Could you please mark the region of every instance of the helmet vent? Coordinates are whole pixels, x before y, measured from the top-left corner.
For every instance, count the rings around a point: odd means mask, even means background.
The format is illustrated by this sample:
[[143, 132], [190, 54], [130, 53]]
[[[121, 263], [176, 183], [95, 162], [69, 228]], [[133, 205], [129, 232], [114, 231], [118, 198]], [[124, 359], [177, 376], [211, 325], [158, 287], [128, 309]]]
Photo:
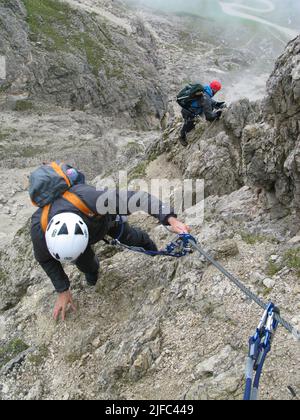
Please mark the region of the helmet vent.
[[84, 233], [82, 229], [78, 223], [76, 223], [75, 231], [75, 235], [84, 235]]
[[53, 223], [53, 219], [52, 219], [49, 224], [47, 230], [48, 231], [49, 231]]
[[64, 223], [60, 230], [58, 234], [58, 236], [61, 235], [68, 235], [69, 232], [68, 231], [67, 225]]

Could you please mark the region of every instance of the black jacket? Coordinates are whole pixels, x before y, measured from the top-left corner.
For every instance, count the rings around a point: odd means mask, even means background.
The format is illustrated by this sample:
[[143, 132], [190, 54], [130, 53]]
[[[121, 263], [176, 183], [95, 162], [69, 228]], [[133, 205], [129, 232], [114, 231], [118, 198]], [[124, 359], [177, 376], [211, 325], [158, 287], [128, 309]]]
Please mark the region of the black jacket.
[[[109, 194], [116, 196], [116, 214], [112, 215], [108, 213], [91, 218], [89, 218], [83, 214], [69, 202], [62, 198], [55, 201], [51, 208], [49, 216], [49, 221], [56, 215], [61, 213], [70, 212], [78, 214], [85, 222], [89, 231], [89, 245], [92, 245], [104, 239], [110, 229], [114, 226], [117, 215], [122, 211], [121, 215], [130, 215], [128, 208], [130, 201], [136, 193], [132, 191], [125, 193], [119, 193], [111, 190]], [[49, 252], [46, 244], [45, 235], [41, 226], [41, 218], [42, 210], [38, 209], [32, 217], [31, 236], [33, 244], [35, 257], [50, 278], [55, 288], [59, 293], [69, 289], [70, 283], [68, 278], [60, 262], [54, 259]], [[142, 193], [138, 203], [140, 209], [146, 211], [157, 219], [164, 225], [168, 225], [167, 221], [170, 216], [175, 215], [173, 211], [166, 208], [166, 206], [156, 198], [146, 193]], [[95, 188], [84, 184], [74, 186], [69, 190], [83, 200], [86, 204], [94, 213], [98, 214], [97, 207], [97, 202], [99, 198], [104, 197], [105, 191], [99, 191]], [[153, 213], [150, 209], [158, 209], [158, 213]]]

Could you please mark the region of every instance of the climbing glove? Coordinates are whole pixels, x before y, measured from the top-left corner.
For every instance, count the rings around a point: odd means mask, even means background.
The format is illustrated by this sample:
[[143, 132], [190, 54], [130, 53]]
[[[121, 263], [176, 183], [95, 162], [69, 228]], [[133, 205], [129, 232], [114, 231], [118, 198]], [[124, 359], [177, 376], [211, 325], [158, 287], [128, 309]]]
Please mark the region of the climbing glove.
[[216, 119], [219, 120], [222, 114], [222, 111], [220, 110], [216, 112]]
[[226, 103], [224, 102], [217, 102], [215, 107], [217, 108], [215, 109], [223, 109], [227, 107]]

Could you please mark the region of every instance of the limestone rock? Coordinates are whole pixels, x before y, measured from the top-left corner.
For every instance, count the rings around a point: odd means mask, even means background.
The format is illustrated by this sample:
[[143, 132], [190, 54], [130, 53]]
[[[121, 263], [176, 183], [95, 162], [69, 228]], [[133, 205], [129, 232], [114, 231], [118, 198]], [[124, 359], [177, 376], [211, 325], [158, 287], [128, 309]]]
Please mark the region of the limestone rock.
[[[81, 8], [74, 8], [74, 3], [61, 3], [55, 6], [35, 8], [33, 3], [13, 0], [7, 4], [0, 4], [1, 40], [1, 50], [7, 61], [8, 91], [18, 90], [29, 93], [32, 99], [74, 109], [97, 109], [103, 114], [118, 116], [123, 113], [126, 118], [130, 109], [130, 117], [135, 117], [137, 124], [146, 127], [158, 125], [166, 110], [166, 99], [157, 72], [159, 61], [155, 54], [156, 48], [154, 39], [145, 28], [139, 32], [139, 45], [132, 36], [128, 36], [127, 29], [115, 30], [114, 17], [117, 22], [122, 11], [117, 3], [107, 16], [105, 3], [93, 14]], [[124, 27], [139, 27], [139, 21], [123, 17]]]
[[215, 259], [221, 259], [236, 256], [239, 252], [239, 250], [236, 242], [231, 240], [227, 240], [219, 242], [217, 244], [212, 247], [212, 253]]
[[264, 286], [268, 289], [271, 289], [275, 286], [276, 282], [275, 280], [268, 278], [266, 278], [263, 282]]
[[[33, 210], [27, 196], [28, 174], [40, 164], [56, 157], [79, 167], [93, 185], [123, 168], [150, 178], [203, 178], [205, 182], [205, 210], [202, 219], [194, 221], [192, 233], [202, 246], [263, 300], [268, 293], [287, 319], [298, 327], [299, 295], [298, 260], [284, 261], [286, 253], [297, 248], [299, 228], [299, 64], [299, 37], [290, 43], [278, 61], [269, 82], [265, 100], [253, 103], [246, 99], [239, 100], [229, 106], [220, 120], [211, 125], [201, 118], [188, 138], [189, 144], [185, 150], [177, 140], [182, 122], [171, 100], [167, 108], [166, 93], [171, 98], [189, 74], [209, 74], [232, 67], [240, 69], [255, 57], [235, 50], [212, 45], [213, 41], [203, 40], [204, 21], [200, 19], [201, 31], [193, 33], [192, 52], [182, 41], [188, 26], [177, 16], [129, 12], [123, 1], [97, 0], [71, 0], [57, 3], [58, 14], [52, 9], [38, 17], [27, 6], [38, 2], [14, 0], [0, 4], [0, 53], [8, 58], [8, 82], [0, 87], [0, 213], [0, 354], [5, 355], [5, 347], [16, 336], [36, 350], [31, 355], [14, 354], [1, 360], [14, 362], [0, 376], [0, 399], [97, 399], [101, 400], [160, 399], [241, 399], [243, 394], [245, 361], [249, 337], [253, 334], [262, 312], [229, 281], [195, 252], [183, 259], [154, 258], [96, 245], [95, 250], [101, 261], [99, 282], [95, 290], [87, 287], [83, 275], [73, 266], [66, 266], [78, 312], [68, 314], [66, 323], [54, 322], [51, 315], [57, 297], [49, 280], [33, 258], [29, 222]], [[281, 356], [281, 364], [268, 357], [261, 390], [264, 399], [291, 399], [287, 385], [300, 394], [299, 373], [299, 357], [293, 340], [284, 335], [273, 340], [273, 352]], [[130, 223], [147, 230], [160, 248], [173, 239], [173, 235], [159, 230], [156, 221], [145, 215], [137, 214], [129, 217]], [[280, 267], [285, 264], [273, 279], [265, 279], [268, 272]], [[187, 15], [183, 21], [189, 25], [196, 20]], [[162, 134], [157, 129], [162, 118], [165, 130]]]

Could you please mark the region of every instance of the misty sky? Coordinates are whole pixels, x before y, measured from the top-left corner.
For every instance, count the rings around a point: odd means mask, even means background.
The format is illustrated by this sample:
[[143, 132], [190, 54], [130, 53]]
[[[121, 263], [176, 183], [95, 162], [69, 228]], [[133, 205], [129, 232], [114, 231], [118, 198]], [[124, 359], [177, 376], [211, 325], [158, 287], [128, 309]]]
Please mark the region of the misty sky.
[[[186, 13], [201, 17], [201, 20], [183, 20], [187, 30], [193, 30], [197, 33], [202, 35], [203, 39], [213, 43], [217, 42], [221, 45], [249, 51], [256, 59], [242, 70], [233, 68], [234, 69], [221, 73], [225, 88], [223, 92], [228, 102], [243, 97], [255, 100], [264, 96], [266, 82], [277, 58], [283, 51], [288, 41], [300, 34], [300, 0], [123, 0], [135, 8], [142, 5], [163, 12], [171, 12], [179, 14]], [[194, 81], [197, 76], [192, 68], [191, 72], [187, 72], [186, 78]], [[212, 74], [210, 70], [202, 77], [221, 77], [220, 73]]]
[[239, 23], [245, 24], [255, 22], [271, 31], [288, 39], [293, 38], [295, 34], [300, 33], [300, 0], [206, 0], [124, 0], [130, 3], [134, 2], [138, 2], [150, 7], [164, 11], [173, 12], [186, 12], [196, 14], [205, 17], [213, 18], [217, 20], [221, 20], [226, 23], [229, 16], [234, 19]]

